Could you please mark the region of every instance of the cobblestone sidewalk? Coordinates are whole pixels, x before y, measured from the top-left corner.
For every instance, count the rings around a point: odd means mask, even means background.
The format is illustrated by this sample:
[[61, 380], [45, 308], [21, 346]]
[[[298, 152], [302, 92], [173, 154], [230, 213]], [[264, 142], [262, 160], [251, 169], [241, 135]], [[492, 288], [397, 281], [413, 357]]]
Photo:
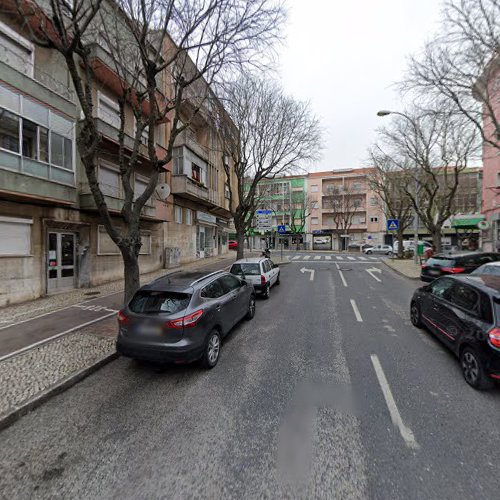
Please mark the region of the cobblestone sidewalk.
[[[92, 288], [82, 288], [59, 294], [45, 297], [31, 301], [0, 308], [0, 327], [8, 325], [17, 321], [29, 319], [39, 315], [47, 313], [91, 299], [123, 290], [124, 284], [123, 280], [106, 283]], [[141, 275], [141, 283], [146, 283], [160, 276], [183, 269], [190, 269], [212, 264], [220, 261], [222, 266], [227, 265], [235, 259], [235, 254], [232, 253], [226, 256], [216, 257], [193, 262], [174, 269], [161, 269], [154, 272]]]
[[45, 344], [8, 359], [0, 362], [0, 428], [5, 425], [4, 421], [16, 411], [58, 385], [92, 366], [115, 353], [116, 319], [111, 318]]
[[398, 273], [409, 278], [414, 279], [419, 279], [420, 277], [421, 268], [420, 265], [414, 263], [413, 259], [407, 259], [403, 260], [397, 259], [385, 259], [384, 262], [386, 265], [394, 270]]

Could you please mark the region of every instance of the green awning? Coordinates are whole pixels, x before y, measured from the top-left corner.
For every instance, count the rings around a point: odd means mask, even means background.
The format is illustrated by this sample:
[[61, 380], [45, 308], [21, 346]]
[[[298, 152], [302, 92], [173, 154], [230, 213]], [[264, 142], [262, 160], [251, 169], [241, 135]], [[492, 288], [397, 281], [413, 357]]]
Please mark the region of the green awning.
[[451, 227], [459, 229], [478, 229], [478, 223], [486, 219], [484, 215], [474, 215], [476, 216], [464, 217], [455, 217], [452, 222]]

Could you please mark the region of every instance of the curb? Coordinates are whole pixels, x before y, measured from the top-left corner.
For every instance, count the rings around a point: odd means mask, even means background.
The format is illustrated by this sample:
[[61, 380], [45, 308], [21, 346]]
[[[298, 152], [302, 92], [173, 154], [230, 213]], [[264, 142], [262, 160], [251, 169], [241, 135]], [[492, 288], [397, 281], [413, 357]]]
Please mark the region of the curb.
[[409, 276], [401, 271], [389, 265], [386, 260], [383, 260], [384, 264], [390, 269], [399, 275], [404, 277], [408, 279], [415, 280], [420, 280], [420, 277], [415, 277]]
[[88, 367], [84, 368], [77, 372], [70, 375], [59, 382], [39, 393], [13, 409], [1, 415], [0, 416], [0, 431], [8, 427], [25, 415], [47, 401], [54, 396], [63, 392], [99, 369], [103, 366], [119, 357], [116, 351], [101, 358]]

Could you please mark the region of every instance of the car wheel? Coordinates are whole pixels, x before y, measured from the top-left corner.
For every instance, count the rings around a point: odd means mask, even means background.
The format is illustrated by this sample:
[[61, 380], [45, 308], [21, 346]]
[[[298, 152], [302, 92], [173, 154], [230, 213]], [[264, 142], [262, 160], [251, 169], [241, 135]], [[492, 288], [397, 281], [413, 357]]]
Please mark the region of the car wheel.
[[387, 254], [388, 256], [392, 256], [393, 254], [392, 250], [391, 252], [390, 250]]
[[254, 315], [255, 317], [256, 306], [256, 302], [255, 297], [256, 296], [252, 295], [249, 301], [249, 304], [248, 311], [246, 315], [246, 319], [249, 320], [253, 319]]
[[422, 328], [423, 326], [422, 322], [421, 321], [421, 317], [420, 308], [416, 302], [412, 302], [411, 304], [410, 313], [410, 317], [412, 325], [418, 328]]
[[265, 290], [264, 295], [263, 295], [265, 299], [269, 299], [270, 297], [270, 293], [271, 287], [270, 283], [268, 283]]
[[463, 375], [466, 382], [472, 387], [479, 390], [484, 390], [490, 388], [493, 384], [485, 372], [482, 360], [475, 350], [470, 347], [465, 347], [462, 351], [460, 357], [460, 361]]
[[201, 360], [201, 363], [204, 368], [210, 369], [216, 366], [219, 358], [221, 345], [221, 338], [219, 332], [214, 329], [209, 335], [207, 339]]
[[367, 250], [366, 253], [367, 254], [369, 255], [373, 253], [371, 250]]
[[278, 273], [277, 279], [275, 284], [278, 285], [280, 285], [280, 273]]

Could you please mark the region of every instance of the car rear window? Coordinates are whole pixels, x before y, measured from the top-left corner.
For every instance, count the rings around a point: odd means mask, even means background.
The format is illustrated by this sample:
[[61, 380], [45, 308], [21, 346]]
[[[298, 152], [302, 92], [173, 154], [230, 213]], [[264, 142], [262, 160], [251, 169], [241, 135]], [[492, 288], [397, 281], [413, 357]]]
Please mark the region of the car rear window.
[[244, 275], [249, 276], [256, 275], [260, 275], [260, 267], [258, 263], [242, 263], [240, 264], [233, 264], [230, 272], [235, 275], [240, 276]]
[[453, 267], [455, 263], [454, 259], [436, 257], [432, 257], [426, 261], [427, 266], [431, 266], [436, 265], [444, 267]]
[[132, 312], [140, 314], [173, 314], [186, 309], [189, 303], [191, 296], [190, 294], [182, 293], [159, 291], [147, 291], [138, 291], [133, 298], [129, 305], [129, 308]]

